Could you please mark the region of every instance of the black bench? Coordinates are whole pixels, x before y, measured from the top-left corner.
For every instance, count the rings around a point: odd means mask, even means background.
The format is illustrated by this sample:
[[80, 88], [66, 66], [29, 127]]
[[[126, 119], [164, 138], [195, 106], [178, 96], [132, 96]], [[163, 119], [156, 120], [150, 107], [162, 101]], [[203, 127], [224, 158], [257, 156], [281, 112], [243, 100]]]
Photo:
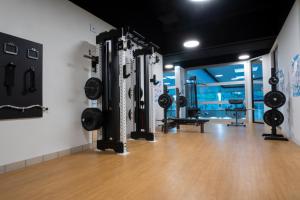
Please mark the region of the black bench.
[[168, 118], [167, 127], [163, 127], [166, 133], [168, 128], [169, 127], [177, 127], [177, 129], [180, 129], [180, 125], [193, 125], [200, 126], [200, 132], [203, 133], [204, 133], [204, 127], [205, 123], [209, 122], [209, 120], [200, 119], [190, 118]]

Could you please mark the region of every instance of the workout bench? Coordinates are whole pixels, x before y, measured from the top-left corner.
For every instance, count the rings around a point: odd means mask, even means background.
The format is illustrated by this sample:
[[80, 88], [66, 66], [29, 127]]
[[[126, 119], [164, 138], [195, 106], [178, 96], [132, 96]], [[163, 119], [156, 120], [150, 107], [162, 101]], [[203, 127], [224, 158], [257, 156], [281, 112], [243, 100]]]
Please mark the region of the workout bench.
[[187, 119], [175, 118], [169, 118], [167, 124], [168, 125], [163, 125], [162, 129], [166, 134], [168, 131], [169, 127], [177, 127], [177, 129], [180, 129], [180, 125], [193, 125], [200, 126], [200, 133], [204, 133], [205, 132], [204, 127], [205, 123], [209, 122], [209, 120], [197, 119], [192, 119], [185, 118]]

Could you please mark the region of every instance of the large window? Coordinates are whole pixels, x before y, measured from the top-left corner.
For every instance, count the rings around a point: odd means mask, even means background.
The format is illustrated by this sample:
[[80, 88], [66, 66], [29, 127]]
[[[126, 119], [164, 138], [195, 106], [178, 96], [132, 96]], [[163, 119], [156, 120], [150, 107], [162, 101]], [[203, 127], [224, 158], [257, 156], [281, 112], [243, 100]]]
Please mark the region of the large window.
[[[225, 112], [227, 108], [235, 108], [236, 106], [229, 104], [229, 100], [238, 99], [245, 100], [245, 85], [244, 64], [236, 64], [232, 65], [213, 67], [206, 67], [190, 70], [187, 71], [186, 77], [189, 78], [193, 76], [197, 76], [198, 88], [197, 97], [200, 110], [201, 117], [205, 118], [216, 119], [227, 119], [234, 118], [233, 113], [229, 112]], [[241, 107], [244, 105], [237, 105], [237, 107]], [[246, 114], [242, 114], [243, 119]]]

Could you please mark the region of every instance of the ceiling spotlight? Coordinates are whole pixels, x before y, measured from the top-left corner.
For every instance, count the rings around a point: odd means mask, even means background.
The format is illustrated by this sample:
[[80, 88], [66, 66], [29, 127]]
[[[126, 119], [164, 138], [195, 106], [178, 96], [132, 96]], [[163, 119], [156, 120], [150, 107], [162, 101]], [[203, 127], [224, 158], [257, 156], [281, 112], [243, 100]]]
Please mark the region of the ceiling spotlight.
[[200, 44], [200, 42], [196, 40], [190, 40], [185, 42], [184, 43], [184, 47], [189, 48], [194, 48], [199, 46]]
[[250, 58], [250, 55], [246, 54], [241, 55], [239, 56], [239, 60], [246, 60]]
[[175, 66], [171, 64], [167, 64], [166, 66], [165, 64], [165, 69], [173, 69], [174, 67]]
[[214, 76], [217, 78], [220, 78], [224, 76], [221, 74], [219, 74]]

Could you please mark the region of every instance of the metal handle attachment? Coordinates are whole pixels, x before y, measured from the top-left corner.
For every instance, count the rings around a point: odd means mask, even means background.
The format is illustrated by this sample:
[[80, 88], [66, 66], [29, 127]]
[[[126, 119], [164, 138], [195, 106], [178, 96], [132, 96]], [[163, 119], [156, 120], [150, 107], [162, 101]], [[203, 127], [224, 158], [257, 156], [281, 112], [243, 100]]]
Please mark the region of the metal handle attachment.
[[11, 43], [4, 43], [4, 52], [7, 54], [14, 55], [18, 55], [18, 48], [15, 44]]
[[38, 60], [39, 58], [39, 51], [34, 48], [30, 49], [28, 49], [27, 52], [27, 57], [34, 60]]

